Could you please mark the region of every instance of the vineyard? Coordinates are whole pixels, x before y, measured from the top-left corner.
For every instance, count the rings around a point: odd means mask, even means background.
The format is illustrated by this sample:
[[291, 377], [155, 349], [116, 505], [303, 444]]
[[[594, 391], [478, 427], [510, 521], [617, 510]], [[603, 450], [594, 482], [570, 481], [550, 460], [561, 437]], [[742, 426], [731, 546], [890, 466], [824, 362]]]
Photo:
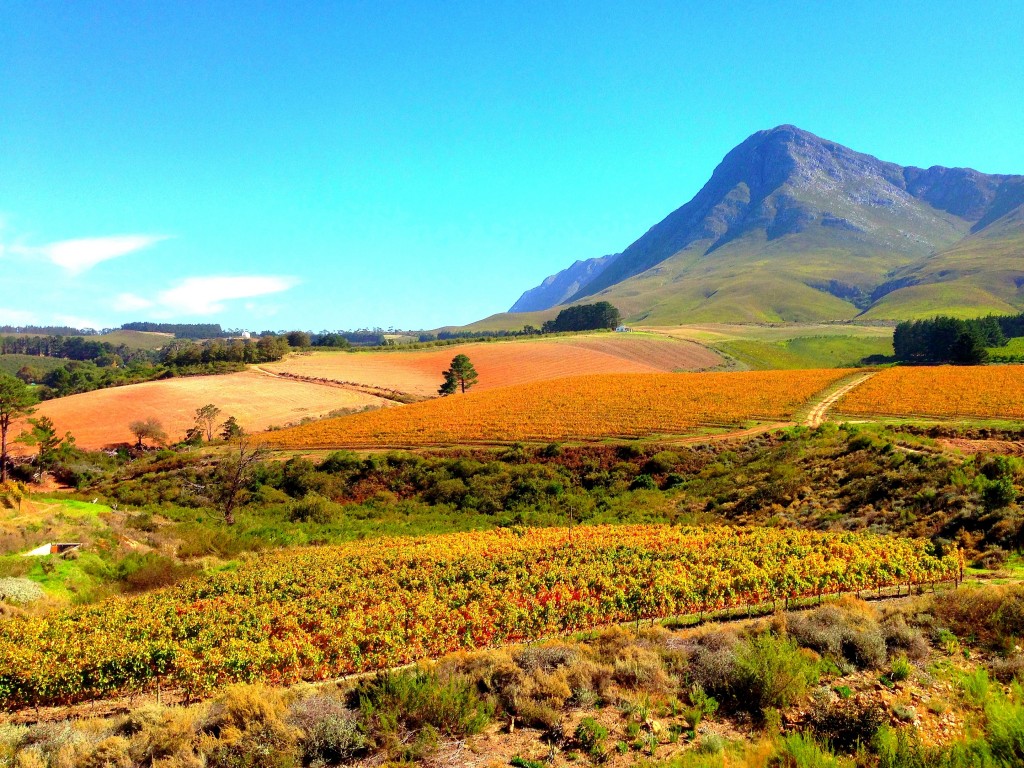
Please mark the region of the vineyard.
[[442, 379], [440, 372], [447, 368], [453, 356], [459, 353], [469, 355], [480, 375], [479, 391], [569, 376], [614, 373], [651, 373], [710, 368], [722, 364], [723, 360], [718, 354], [696, 343], [640, 334], [599, 334], [565, 337], [467, 344], [423, 350], [408, 350], [344, 352], [319, 352], [291, 356], [279, 362], [261, 366], [268, 370], [311, 378], [350, 382], [431, 397], [435, 396]]
[[389, 539], [256, 557], [235, 571], [130, 598], [113, 598], [95, 606], [74, 608], [46, 618], [12, 617], [0, 622], [0, 704], [7, 708], [80, 701], [168, 686], [195, 698], [231, 681], [294, 682], [388, 667], [465, 648], [479, 648], [640, 619], [687, 614], [793, 598], [959, 578], [961, 555], [932, 556], [925, 542], [863, 534], [826, 534], [783, 529], [685, 528], [649, 525], [494, 531], [409, 539]]
[[1024, 419], [1024, 365], [1001, 366], [952, 366], [898, 367], [884, 370], [854, 390], [839, 403], [838, 410], [851, 415], [927, 416], [945, 418], [961, 417]]
[[443, 443], [498, 442], [609, 437], [641, 437], [659, 434], [679, 434], [696, 427], [742, 424], [750, 421], [787, 419], [817, 393], [850, 373], [847, 369], [722, 373], [644, 374], [614, 374], [566, 378], [444, 398], [388, 410], [331, 419], [269, 434], [268, 444], [286, 449], [345, 446], [411, 446]]

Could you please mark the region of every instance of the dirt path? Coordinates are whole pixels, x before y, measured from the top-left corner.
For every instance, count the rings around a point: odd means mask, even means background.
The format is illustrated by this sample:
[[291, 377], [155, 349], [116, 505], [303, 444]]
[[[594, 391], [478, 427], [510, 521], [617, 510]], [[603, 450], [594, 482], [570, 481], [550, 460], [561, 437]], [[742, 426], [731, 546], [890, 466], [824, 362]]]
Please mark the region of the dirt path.
[[804, 420], [803, 425], [813, 428], [820, 426], [825, 420], [829, 411], [840, 399], [873, 376], [876, 372], [868, 372], [846, 383], [828, 395], [813, 407]]
[[383, 399], [400, 404], [407, 404], [424, 400], [428, 398], [397, 390], [338, 380], [305, 376], [286, 372], [275, 372], [259, 366], [253, 366], [253, 370], [262, 375], [285, 381], [301, 382], [328, 387], [332, 387], [374, 396]]

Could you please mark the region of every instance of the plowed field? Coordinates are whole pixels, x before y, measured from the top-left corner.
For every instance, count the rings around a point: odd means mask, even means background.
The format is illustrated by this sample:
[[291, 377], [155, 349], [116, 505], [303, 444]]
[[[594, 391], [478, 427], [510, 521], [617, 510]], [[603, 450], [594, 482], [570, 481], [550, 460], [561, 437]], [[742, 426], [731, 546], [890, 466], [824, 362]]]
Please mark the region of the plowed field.
[[293, 356], [280, 362], [261, 366], [267, 370], [314, 378], [321, 378], [389, 389], [425, 396], [434, 396], [443, 380], [441, 373], [457, 353], [469, 356], [479, 374], [477, 392], [514, 385], [578, 375], [606, 373], [651, 373], [706, 369], [724, 362], [714, 351], [691, 342], [625, 334], [468, 344], [423, 350], [374, 352], [317, 352]]
[[134, 420], [155, 417], [160, 421], [172, 442], [180, 440], [193, 424], [195, 410], [210, 402], [222, 410], [222, 419], [232, 414], [244, 429], [250, 432], [297, 422], [306, 417], [321, 417], [335, 410], [394, 405], [389, 401], [344, 389], [272, 377], [255, 371], [247, 371], [228, 375], [179, 378], [100, 390], [44, 402], [38, 408], [35, 416], [49, 416], [55, 423], [60, 434], [70, 430], [81, 448], [96, 449], [115, 443], [133, 441], [128, 425]]

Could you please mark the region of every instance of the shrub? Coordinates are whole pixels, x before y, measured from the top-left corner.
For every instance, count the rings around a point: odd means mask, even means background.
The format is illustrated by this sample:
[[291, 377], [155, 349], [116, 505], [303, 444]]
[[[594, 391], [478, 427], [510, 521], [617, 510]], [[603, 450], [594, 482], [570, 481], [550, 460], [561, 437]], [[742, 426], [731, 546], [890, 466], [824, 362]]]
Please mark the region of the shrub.
[[890, 672], [888, 677], [894, 682], [900, 682], [908, 679], [912, 671], [911, 664], [905, 655], [901, 655], [893, 659]]
[[825, 606], [807, 613], [790, 614], [787, 622], [788, 632], [798, 643], [837, 660], [848, 662], [861, 669], [879, 667], [886, 659], [886, 644], [880, 627], [874, 620], [837, 606]]
[[389, 745], [401, 729], [414, 732], [430, 729], [436, 734], [452, 736], [464, 736], [479, 733], [492, 717], [493, 707], [482, 700], [466, 679], [457, 676], [443, 681], [435, 673], [418, 670], [382, 673], [369, 680], [363, 681], [351, 694], [361, 713], [371, 736]]
[[759, 713], [768, 708], [786, 708], [803, 695], [808, 685], [817, 681], [817, 662], [805, 654], [792, 639], [780, 637], [772, 633], [766, 633], [746, 641], [739, 646], [735, 659], [737, 674], [737, 704], [753, 713]]
[[846, 752], [853, 752], [861, 746], [869, 744], [880, 726], [884, 724], [887, 719], [881, 707], [871, 702], [861, 702], [851, 699], [836, 699], [817, 702], [809, 713], [808, 726], [815, 736], [822, 741], [826, 741], [838, 750]]
[[[1005, 695], [1000, 694], [991, 698], [985, 706], [986, 728], [987, 739], [994, 757], [1008, 765], [1024, 765], [1024, 706], [1019, 699], [1015, 700]], [[1016, 691], [1019, 697], [1020, 691], [1018, 687]]]
[[209, 768], [289, 768], [298, 764], [298, 731], [286, 722], [287, 709], [280, 694], [261, 685], [236, 685], [228, 688], [221, 697], [211, 708], [203, 727], [204, 731], [217, 737], [217, 742], [207, 755]]
[[891, 655], [902, 651], [909, 659], [920, 660], [927, 656], [929, 648], [927, 641], [918, 629], [908, 626], [902, 616], [894, 616], [884, 621], [881, 626], [883, 636], [887, 651]]
[[114, 566], [112, 576], [129, 592], [141, 592], [172, 585], [196, 573], [197, 567], [179, 563], [173, 559], [154, 552], [149, 552], [141, 555], [133, 553], [127, 555]]
[[1019, 680], [1024, 679], [1024, 654], [1016, 653], [1006, 658], [997, 658], [991, 661], [989, 665], [989, 669], [993, 677], [997, 680], [1003, 683], [1008, 683], [1014, 680]]
[[688, 674], [691, 682], [699, 686], [708, 693], [720, 699], [731, 696], [737, 684], [736, 650], [740, 640], [730, 632], [711, 632], [699, 636], [689, 646], [689, 661]]
[[301, 743], [306, 762], [335, 764], [349, 760], [365, 749], [366, 740], [355, 713], [348, 709], [336, 698], [318, 694], [314, 694], [296, 702], [291, 706], [288, 721], [302, 732]]
[[653, 651], [643, 648], [633, 646], [620, 653], [614, 662], [614, 680], [625, 688], [633, 690], [641, 689], [654, 693], [668, 694], [674, 686], [665, 669], [661, 658]]
[[578, 725], [575, 732], [575, 738], [582, 748], [592, 757], [599, 760], [604, 758], [607, 752], [605, 742], [608, 736], [608, 730], [592, 717], [586, 717]]
[[974, 706], [980, 707], [984, 705], [988, 698], [991, 686], [987, 670], [983, 668], [979, 668], [970, 673], [964, 674], [959, 683], [959, 689], [965, 701]]
[[812, 737], [799, 733], [794, 733], [784, 737], [776, 754], [774, 765], [784, 768], [839, 768], [842, 763], [826, 748], [818, 744]]
[[111, 736], [99, 741], [84, 761], [79, 762], [80, 768], [132, 768], [134, 763], [129, 753], [129, 741], [121, 736]]
[[40, 584], [25, 578], [6, 577], [8, 578], [0, 578], [0, 601], [24, 604], [38, 600], [46, 595]]
[[313, 523], [319, 525], [325, 525], [330, 523], [337, 517], [337, 505], [318, 493], [310, 491], [300, 499], [291, 503], [288, 509], [288, 517], [291, 522]]
[[117, 729], [117, 734], [131, 738], [131, 750], [133, 758], [138, 762], [149, 764], [174, 756], [185, 756], [193, 754], [194, 741], [198, 730], [198, 725], [191, 712], [181, 709], [170, 709], [157, 706], [147, 706], [138, 708], [125, 717]]

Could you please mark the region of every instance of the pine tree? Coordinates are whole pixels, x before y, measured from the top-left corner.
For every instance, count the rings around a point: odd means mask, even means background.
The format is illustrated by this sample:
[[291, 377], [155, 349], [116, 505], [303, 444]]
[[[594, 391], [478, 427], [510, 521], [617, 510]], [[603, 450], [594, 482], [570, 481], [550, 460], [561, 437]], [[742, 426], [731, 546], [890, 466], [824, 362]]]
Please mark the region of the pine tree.
[[439, 394], [443, 396], [453, 394], [459, 391], [464, 393], [478, 381], [478, 374], [468, 357], [462, 353], [453, 358], [450, 368], [442, 372], [445, 380], [439, 390]]

